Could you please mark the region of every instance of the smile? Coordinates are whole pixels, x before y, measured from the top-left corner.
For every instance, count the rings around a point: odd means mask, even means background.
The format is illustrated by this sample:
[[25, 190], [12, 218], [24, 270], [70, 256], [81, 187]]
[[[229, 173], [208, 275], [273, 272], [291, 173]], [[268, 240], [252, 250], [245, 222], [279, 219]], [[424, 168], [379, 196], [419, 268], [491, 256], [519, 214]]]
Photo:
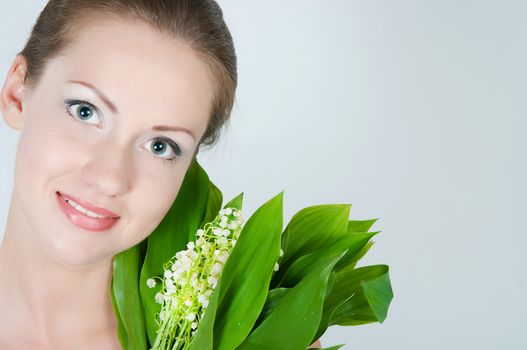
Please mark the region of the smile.
[[86, 202], [74, 197], [56, 192], [56, 198], [61, 209], [66, 216], [76, 226], [92, 231], [103, 231], [108, 229], [114, 225], [118, 221], [119, 217], [115, 214], [107, 210], [100, 208], [98, 208]]
[[95, 218], [106, 218], [103, 216], [99, 215], [84, 208], [73, 201], [71, 200], [65, 199], [66, 202], [80, 212], [88, 216]]

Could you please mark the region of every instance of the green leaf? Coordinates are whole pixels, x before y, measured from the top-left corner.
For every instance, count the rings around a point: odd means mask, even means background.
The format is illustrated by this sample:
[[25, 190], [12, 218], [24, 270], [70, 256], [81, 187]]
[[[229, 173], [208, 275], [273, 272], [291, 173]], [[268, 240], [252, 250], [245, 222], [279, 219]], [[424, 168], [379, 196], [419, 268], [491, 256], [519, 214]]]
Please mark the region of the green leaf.
[[216, 286], [210, 297], [208, 306], [205, 311], [197, 329], [196, 333], [193, 338], [189, 346], [189, 350], [213, 350], [213, 335], [214, 325], [216, 317], [218, 304], [219, 291], [221, 283], [221, 279]]
[[393, 293], [388, 273], [388, 270], [386, 273], [372, 280], [368, 281], [364, 281], [360, 284], [362, 285], [364, 294], [368, 302], [376, 317], [378, 322], [382, 323], [386, 319], [389, 305], [393, 297]]
[[319, 349], [322, 350], [337, 350], [343, 347], [346, 344], [339, 344], [341, 345], [336, 345], [331, 347]]
[[155, 294], [160, 291], [161, 283], [157, 284], [155, 288], [148, 288], [146, 280], [154, 276], [163, 277], [163, 265], [179, 251], [185, 248], [189, 240], [193, 240], [195, 234], [206, 214], [210, 184], [208, 176], [195, 159], [194, 159], [188, 169], [174, 203], [158, 226], [148, 238], [148, 246], [141, 272], [140, 281], [140, 291], [145, 311], [148, 339], [152, 345], [155, 341], [158, 325], [154, 315], [160, 311], [161, 305], [155, 302]]
[[246, 221], [235, 246], [226, 262], [221, 278], [219, 303], [214, 332], [214, 348], [221, 350], [230, 350], [239, 345], [251, 330], [259, 315], [265, 302], [273, 269], [280, 253], [280, 238], [283, 222], [283, 191], [265, 203]]
[[348, 231], [347, 236], [357, 236], [357, 243], [350, 247], [350, 248], [343, 258], [338, 262], [335, 268], [338, 271], [344, 269], [351, 264], [355, 264], [358, 259], [356, 259], [360, 252], [372, 237], [381, 232], [382, 231], [370, 232], [358, 232]]
[[336, 242], [324, 249], [319, 250], [313, 253], [305, 255], [293, 262], [286, 272], [280, 284], [281, 287], [290, 287], [296, 284], [313, 270], [315, 270], [321, 262], [327, 260], [327, 256], [339, 255], [345, 252], [345, 254], [341, 261], [347, 257], [353, 257], [377, 232], [373, 232], [369, 233], [350, 233], [339, 238]]
[[347, 230], [349, 232], [368, 232], [371, 227], [379, 218], [374, 218], [376, 219], [364, 220], [349, 220]]
[[328, 281], [327, 287], [326, 290], [326, 297], [330, 294], [334, 285], [335, 279], [335, 275], [336, 275], [335, 271], [332, 271], [329, 276]]
[[[136, 245], [114, 256], [113, 261], [113, 266], [112, 289], [117, 307], [118, 311], [117, 316], [122, 320], [122, 324], [126, 332], [126, 341], [120, 342], [125, 344], [127, 350], [139, 349], [142, 350], [147, 346], [145, 323], [145, 317], [139, 293], [138, 279], [139, 275], [140, 253], [140, 245]], [[118, 329], [118, 331], [123, 337], [124, 331]]]
[[[337, 264], [335, 268], [336, 271], [340, 271], [346, 269], [353, 269], [359, 260], [366, 254], [373, 244], [373, 242], [365, 242], [367, 243], [358, 250], [350, 250]], [[371, 227], [379, 218], [367, 220], [350, 220], [348, 223], [347, 232], [348, 234], [357, 233], [363, 233], [367, 232]], [[382, 231], [377, 231], [376, 234], [381, 232]]]
[[279, 282], [290, 265], [301, 256], [326, 248], [347, 233], [348, 221], [351, 204], [324, 204], [304, 208], [295, 214], [287, 226], [283, 234], [282, 241], [282, 247], [284, 254], [280, 262], [281, 269], [274, 275], [272, 285], [273, 288], [277, 287]]
[[389, 277], [389, 267], [386, 265], [374, 265], [357, 268], [353, 270], [337, 273], [336, 278], [334, 292], [329, 296], [328, 300], [343, 300], [346, 295], [353, 295], [337, 307], [333, 313], [331, 318], [330, 325], [357, 325], [375, 322], [381, 323], [385, 320], [393, 294]]
[[287, 288], [277, 288], [269, 291], [267, 296], [266, 301], [257, 321], [256, 322], [253, 328], [255, 328], [262, 323], [265, 318], [274, 311], [279, 302], [289, 289]]
[[[209, 180], [209, 189], [206, 208], [206, 213], [204, 218], [200, 225], [201, 228], [207, 223], [213, 221], [218, 214], [222, 204], [223, 196], [221, 191]], [[189, 241], [195, 240], [195, 232], [189, 232]]]
[[294, 287], [287, 291], [281, 298], [278, 304], [271, 314], [251, 333], [237, 349], [241, 350], [264, 349], [274, 349], [305, 350], [311, 344], [320, 321], [328, 278], [335, 264], [343, 255], [343, 253], [329, 258], [320, 265], [318, 269], [313, 271], [304, 279]]
[[[388, 281], [382, 279], [377, 282], [377, 278], [383, 278], [388, 276], [388, 267], [385, 265], [375, 265], [341, 272], [335, 274], [335, 284], [333, 289], [326, 299], [324, 304], [323, 315], [316, 335], [316, 339], [320, 338], [330, 325], [345, 323], [348, 321], [355, 325], [374, 322], [384, 320], [390, 302], [392, 297], [384, 293], [391, 294], [391, 287]], [[368, 289], [368, 297], [365, 296], [363, 283], [368, 284], [370, 280], [375, 284], [373, 289], [378, 288], [379, 295], [383, 295], [383, 298], [378, 299], [377, 294]], [[377, 317], [368, 300], [370, 296], [377, 309]]]
[[112, 305], [117, 321], [117, 327], [118, 325], [117, 333], [119, 341], [121, 346], [124, 350], [128, 349], [128, 336], [126, 332], [122, 318], [119, 311], [115, 297], [113, 286], [113, 281], [112, 283], [112, 287], [110, 291]]
[[[348, 258], [350, 259], [344, 262], [346, 263], [339, 266], [339, 264], [335, 267], [335, 271], [340, 272], [341, 272], [354, 269], [359, 260], [368, 252], [375, 242], [373, 241], [369, 241], [353, 256]], [[349, 257], [345, 257], [340, 261], [344, 261], [344, 259]]]
[[224, 208], [230, 207], [233, 208], [240, 210], [242, 210], [243, 194], [243, 192], [240, 193], [240, 194], [231, 200], [231, 201], [224, 205]]

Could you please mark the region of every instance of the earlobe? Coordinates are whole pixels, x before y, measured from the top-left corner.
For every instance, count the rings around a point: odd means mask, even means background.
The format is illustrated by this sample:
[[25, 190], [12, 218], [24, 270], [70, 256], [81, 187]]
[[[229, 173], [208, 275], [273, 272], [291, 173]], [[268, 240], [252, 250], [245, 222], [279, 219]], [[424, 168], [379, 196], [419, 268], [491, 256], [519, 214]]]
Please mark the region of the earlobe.
[[11, 128], [20, 130], [23, 126], [23, 103], [22, 105], [23, 98], [26, 88], [23, 82], [27, 70], [26, 69], [27, 66], [25, 60], [22, 56], [17, 55], [8, 73], [0, 94], [0, 110], [6, 122]]

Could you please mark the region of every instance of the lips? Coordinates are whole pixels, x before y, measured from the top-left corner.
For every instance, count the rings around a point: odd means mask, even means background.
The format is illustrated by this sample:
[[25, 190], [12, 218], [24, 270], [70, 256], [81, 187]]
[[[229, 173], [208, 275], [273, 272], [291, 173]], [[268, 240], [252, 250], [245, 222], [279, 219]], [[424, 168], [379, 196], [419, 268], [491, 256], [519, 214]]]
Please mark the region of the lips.
[[104, 216], [107, 218], [117, 218], [120, 216], [106, 209], [97, 207], [88, 202], [85, 201], [71, 195], [65, 194], [60, 192], [56, 192], [64, 198], [73, 201], [84, 208], [99, 215]]
[[[96, 207], [91, 204], [72, 196], [66, 195], [56, 192], [56, 198], [60, 208], [67, 218], [75, 225], [86, 230], [99, 232], [107, 230], [113, 226], [118, 221], [120, 217], [108, 210]], [[106, 217], [98, 218], [91, 217], [81, 212], [66, 202], [66, 198], [72, 200], [88, 210]]]

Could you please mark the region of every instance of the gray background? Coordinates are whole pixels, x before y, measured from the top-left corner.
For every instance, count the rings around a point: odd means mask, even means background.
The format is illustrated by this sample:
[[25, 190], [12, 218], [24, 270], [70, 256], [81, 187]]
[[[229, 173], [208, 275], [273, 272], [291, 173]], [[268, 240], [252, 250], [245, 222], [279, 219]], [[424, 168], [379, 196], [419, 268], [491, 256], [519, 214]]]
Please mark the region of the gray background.
[[[217, 148], [198, 156], [211, 177], [229, 199], [243, 191], [245, 216], [284, 189], [285, 223], [302, 207], [325, 203], [352, 203], [351, 219], [381, 218], [372, 228], [383, 231], [361, 265], [388, 263], [395, 296], [384, 324], [331, 328], [322, 339], [325, 346], [346, 342], [346, 349], [526, 349], [527, 343], [525, 328], [527, 280], [525, 270], [526, 228], [526, 159], [527, 5], [526, 1], [276, 1], [220, 0], [235, 41], [239, 63], [239, 88], [230, 128]], [[4, 79], [16, 51], [20, 49], [45, 1], [21, 0], [15, 2], [2, 0], [0, 15], [0, 70]], [[1, 170], [0, 222], [5, 226], [18, 134], [0, 123]]]

